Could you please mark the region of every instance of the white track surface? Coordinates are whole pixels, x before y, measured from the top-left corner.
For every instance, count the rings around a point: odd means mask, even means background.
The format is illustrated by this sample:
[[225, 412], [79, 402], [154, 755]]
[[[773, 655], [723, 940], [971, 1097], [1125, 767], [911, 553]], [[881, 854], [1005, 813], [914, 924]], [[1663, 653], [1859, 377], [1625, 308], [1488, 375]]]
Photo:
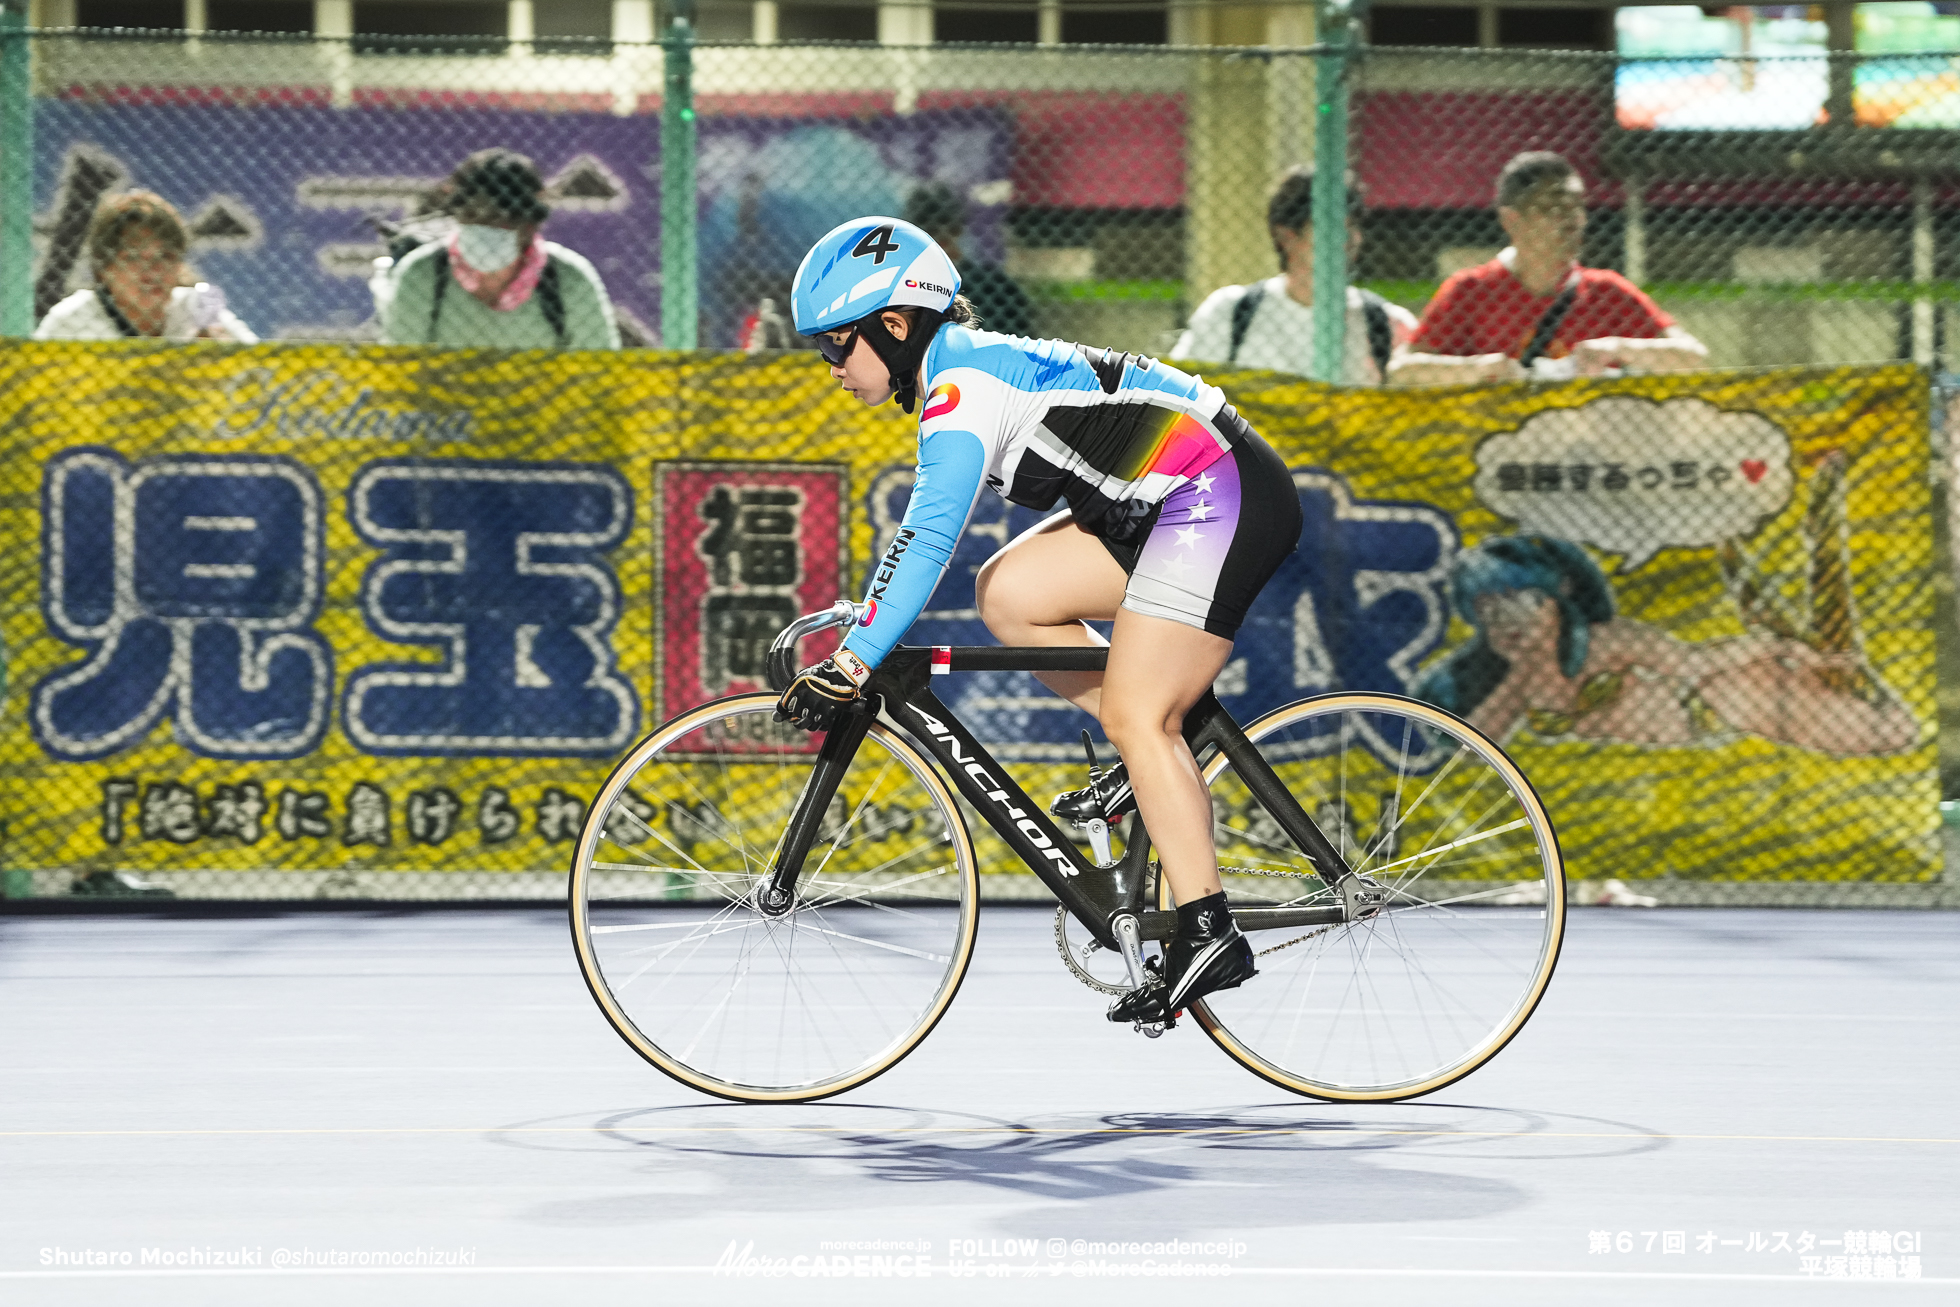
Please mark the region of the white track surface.
[[[1432, 1101], [1358, 1109], [1294, 1099], [1248, 1076], [1189, 1026], [1153, 1043], [1101, 1021], [1101, 1001], [1061, 971], [1046, 911], [988, 909], [972, 973], [942, 1027], [893, 1073], [837, 1103], [760, 1109], [705, 1101], [643, 1065], [605, 1025], [577, 977], [562, 917], [545, 911], [308, 914], [237, 919], [0, 918], [0, 1300], [12, 1304], [290, 1304], [1047, 1303], [1688, 1304], [1960, 1301], [1960, 916], [1945, 912], [1575, 911], [1562, 964], [1539, 1015], [1490, 1066]], [[716, 1260], [753, 1242], [754, 1259], [845, 1258], [824, 1242], [929, 1242], [933, 1279], [717, 1277]], [[1807, 1281], [1795, 1246], [1808, 1231], [1817, 1257], [1842, 1255], [1845, 1230], [1918, 1233], [1921, 1282]], [[279, 1253], [406, 1259], [468, 1253], [467, 1267], [277, 1269]], [[1230, 1279], [1198, 1281], [1081, 1276], [1096, 1262], [1230, 1266]], [[143, 1255], [246, 1249], [262, 1261], [244, 1270], [145, 1268]], [[1092, 1252], [1088, 1243], [1222, 1242], [1226, 1253]], [[65, 1270], [45, 1257], [130, 1254], [132, 1266]], [[1629, 1233], [1631, 1252], [1589, 1253], [1592, 1232]], [[1748, 1251], [1783, 1231], [1792, 1251]]]

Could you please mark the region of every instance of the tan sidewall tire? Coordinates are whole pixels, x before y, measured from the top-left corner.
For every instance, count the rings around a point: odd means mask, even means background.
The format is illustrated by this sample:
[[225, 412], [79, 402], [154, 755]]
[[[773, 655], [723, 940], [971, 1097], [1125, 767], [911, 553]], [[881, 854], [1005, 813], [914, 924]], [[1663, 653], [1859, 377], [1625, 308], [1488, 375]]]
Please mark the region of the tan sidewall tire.
[[591, 944], [589, 911], [585, 892], [603, 824], [600, 816], [647, 761], [669, 743], [711, 720], [776, 704], [774, 694], [751, 694], [715, 701], [670, 720], [640, 742], [610, 774], [587, 813], [572, 862], [568, 887], [570, 926], [580, 971], [593, 998], [615, 1030], [643, 1058], [669, 1076], [704, 1093], [739, 1102], [804, 1102], [830, 1097], [869, 1082], [901, 1061], [930, 1033], [955, 998], [969, 966], [976, 936], [979, 907], [977, 868], [972, 843], [957, 804], [931, 760], [900, 734], [877, 721], [869, 732], [902, 761], [940, 805], [955, 845], [956, 862], [965, 885], [967, 907], [957, 941], [954, 966], [936, 1001], [909, 1035], [895, 1043], [878, 1061], [838, 1079], [811, 1086], [780, 1090], [737, 1085], [707, 1077], [665, 1054], [639, 1031], [612, 997]]
[[[1202, 1000], [1189, 1010], [1217, 1045], [1248, 1070], [1275, 1085], [1303, 1095], [1330, 1101], [1371, 1102], [1397, 1101], [1437, 1091], [1472, 1073], [1502, 1050], [1534, 1012], [1553, 974], [1562, 946], [1566, 907], [1564, 867], [1552, 823], [1530, 782], [1497, 744], [1467, 723], [1432, 704], [1399, 696], [1367, 693], [1343, 693], [1298, 701], [1268, 713], [1243, 729], [1255, 745], [1265, 735], [1305, 717], [1341, 711], [1380, 710], [1416, 718], [1479, 741], [1488, 752], [1483, 756], [1510, 782], [1533, 827], [1541, 848], [1550, 850], [1546, 909], [1549, 920], [1550, 941], [1527, 995], [1498, 1034], [1478, 1054], [1419, 1083], [1376, 1090], [1350, 1090], [1313, 1081], [1270, 1064], [1240, 1042], [1211, 1013]], [[1230, 765], [1221, 753], [1204, 768], [1208, 786]], [[1160, 876], [1158, 894], [1159, 908], [1171, 908], [1168, 887]]]

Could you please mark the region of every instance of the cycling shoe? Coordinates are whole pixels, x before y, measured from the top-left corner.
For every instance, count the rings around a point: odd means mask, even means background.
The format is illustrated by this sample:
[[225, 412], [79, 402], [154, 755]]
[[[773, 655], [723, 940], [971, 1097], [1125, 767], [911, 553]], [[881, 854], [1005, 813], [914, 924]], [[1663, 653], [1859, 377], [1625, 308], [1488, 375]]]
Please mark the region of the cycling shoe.
[[1078, 825], [1098, 819], [1112, 822], [1134, 810], [1135, 800], [1125, 766], [1120, 763], [1095, 779], [1089, 786], [1063, 793], [1050, 806], [1049, 813], [1064, 821]]
[[1258, 974], [1252, 946], [1233, 920], [1224, 894], [1219, 892], [1178, 907], [1179, 928], [1166, 947], [1162, 960], [1151, 958], [1144, 964], [1151, 974], [1149, 982], [1119, 997], [1107, 1012], [1111, 1022], [1168, 1023], [1191, 1004], [1213, 993], [1236, 987]]
[[1147, 977], [1144, 984], [1118, 997], [1110, 1006], [1107, 1013], [1107, 1019], [1117, 1024], [1165, 1022], [1168, 1011], [1161, 1002], [1168, 995], [1168, 986], [1163, 982], [1162, 958], [1153, 956], [1144, 959], [1143, 964]]
[[1211, 938], [1188, 938], [1181, 935], [1173, 939], [1168, 947], [1169, 981], [1162, 1003], [1163, 1009], [1168, 1012], [1180, 1010], [1212, 993], [1235, 987], [1258, 975], [1250, 943], [1234, 924], [1228, 924], [1222, 932]]
[[1107, 1020], [1117, 1024], [1147, 1024], [1167, 1022], [1171, 1010], [1164, 1005], [1169, 989], [1161, 982], [1152, 982], [1131, 990], [1114, 1001], [1107, 1012]]

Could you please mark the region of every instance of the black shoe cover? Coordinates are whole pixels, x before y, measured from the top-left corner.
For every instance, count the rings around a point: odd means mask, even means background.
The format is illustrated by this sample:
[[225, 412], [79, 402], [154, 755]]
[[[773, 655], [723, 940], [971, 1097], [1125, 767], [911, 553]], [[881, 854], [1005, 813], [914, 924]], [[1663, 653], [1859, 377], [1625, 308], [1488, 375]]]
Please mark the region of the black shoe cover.
[[1180, 1010], [1214, 992], [1235, 987], [1258, 974], [1249, 942], [1233, 923], [1224, 932], [1212, 938], [1193, 939], [1180, 935], [1172, 940], [1167, 950], [1170, 980], [1162, 1005], [1167, 1013]]
[[1168, 1010], [1162, 1004], [1169, 990], [1162, 979], [1162, 960], [1158, 957], [1145, 958], [1143, 965], [1148, 977], [1146, 983], [1118, 997], [1108, 1009], [1107, 1019], [1113, 1023], [1168, 1023]]
[[1080, 824], [1096, 819], [1113, 821], [1134, 810], [1135, 801], [1125, 765], [1119, 763], [1088, 786], [1063, 793], [1051, 804], [1050, 813], [1065, 822]]
[[1183, 1009], [1212, 993], [1236, 987], [1257, 974], [1253, 950], [1233, 919], [1223, 891], [1177, 906], [1178, 930], [1166, 947], [1162, 962], [1152, 957], [1144, 964], [1153, 974], [1151, 981], [1119, 997], [1107, 1012], [1112, 1023], [1161, 1023], [1168, 1026]]

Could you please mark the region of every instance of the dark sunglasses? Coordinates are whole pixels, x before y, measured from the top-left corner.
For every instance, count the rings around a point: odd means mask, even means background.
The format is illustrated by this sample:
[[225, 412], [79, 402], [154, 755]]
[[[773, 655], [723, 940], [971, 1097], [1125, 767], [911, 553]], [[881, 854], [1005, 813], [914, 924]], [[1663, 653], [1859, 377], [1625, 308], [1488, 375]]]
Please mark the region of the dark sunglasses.
[[849, 333], [841, 343], [836, 342], [828, 332], [819, 333], [815, 338], [820, 355], [832, 366], [842, 366], [854, 347], [859, 335], [859, 324], [853, 324], [850, 328]]

